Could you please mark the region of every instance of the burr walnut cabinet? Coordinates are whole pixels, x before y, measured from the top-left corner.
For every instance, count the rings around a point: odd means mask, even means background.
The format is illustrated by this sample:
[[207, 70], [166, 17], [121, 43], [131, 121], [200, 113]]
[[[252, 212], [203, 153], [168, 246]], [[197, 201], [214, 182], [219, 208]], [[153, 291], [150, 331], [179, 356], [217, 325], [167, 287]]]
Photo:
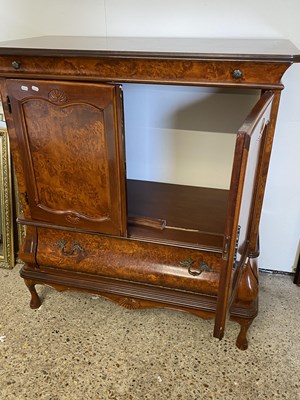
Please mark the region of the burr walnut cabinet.
[[[21, 274], [31, 294], [30, 307], [35, 308], [41, 306], [35, 284], [51, 285], [58, 290], [76, 290], [98, 294], [130, 309], [161, 307], [188, 312], [204, 318], [214, 318], [214, 337], [223, 338], [226, 317], [241, 324], [236, 346], [247, 349], [247, 330], [257, 314], [258, 284], [257, 258], [259, 254], [258, 228], [282, 84], [282, 75], [292, 63], [300, 61], [299, 51], [286, 40], [235, 40], [57, 37], [40, 37], [3, 43], [0, 47], [0, 71], [1, 93], [23, 209], [17, 222], [26, 225], [26, 236], [19, 256], [24, 262]], [[127, 136], [125, 99], [122, 87], [135, 84], [195, 87], [228, 88], [238, 94], [246, 89], [259, 92], [258, 100], [244, 117], [244, 121], [234, 134], [229, 187], [224, 188], [131, 178], [126, 173], [125, 141]], [[216, 163], [220, 160], [213, 151], [211, 157]]]

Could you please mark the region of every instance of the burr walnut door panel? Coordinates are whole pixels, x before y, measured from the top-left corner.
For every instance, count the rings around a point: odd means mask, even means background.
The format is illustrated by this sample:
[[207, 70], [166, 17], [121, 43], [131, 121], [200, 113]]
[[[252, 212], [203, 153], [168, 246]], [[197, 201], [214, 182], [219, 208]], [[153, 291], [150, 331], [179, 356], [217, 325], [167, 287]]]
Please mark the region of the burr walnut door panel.
[[7, 90], [15, 125], [17, 140], [22, 157], [27, 189], [25, 195], [30, 207], [31, 217], [34, 221], [115, 235], [125, 235], [125, 185], [122, 119], [122, 105], [120, 89], [117, 85], [47, 81], [7, 80]]
[[[214, 333], [215, 337], [222, 338], [225, 326], [225, 320], [228, 308], [231, 285], [231, 271], [233, 266], [236, 266], [236, 270], [242, 270], [246, 260], [249, 255], [249, 244], [254, 223], [258, 223], [258, 221], [253, 221], [253, 215], [256, 205], [256, 199], [260, 189], [261, 161], [263, 156], [269, 120], [274, 94], [271, 90], [264, 93], [252, 110], [239, 130], [237, 135], [227, 210], [227, 220], [224, 234], [223, 265], [221, 270]], [[233, 292], [236, 278], [236, 273], [233, 282]]]

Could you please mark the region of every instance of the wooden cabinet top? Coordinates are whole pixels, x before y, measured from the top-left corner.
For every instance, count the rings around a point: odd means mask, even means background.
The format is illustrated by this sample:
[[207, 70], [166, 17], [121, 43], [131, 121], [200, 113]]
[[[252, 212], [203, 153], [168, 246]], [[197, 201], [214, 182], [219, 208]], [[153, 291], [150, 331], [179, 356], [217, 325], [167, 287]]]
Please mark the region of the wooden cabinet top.
[[164, 38], [96, 37], [74, 36], [43, 36], [31, 38], [9, 41], [0, 43], [0, 55], [23, 55], [46, 56], [92, 56], [166, 58], [228, 60], [237, 60], [287, 62], [300, 62], [300, 50], [295, 47], [289, 40], [279, 39], [215, 39], [193, 38]]

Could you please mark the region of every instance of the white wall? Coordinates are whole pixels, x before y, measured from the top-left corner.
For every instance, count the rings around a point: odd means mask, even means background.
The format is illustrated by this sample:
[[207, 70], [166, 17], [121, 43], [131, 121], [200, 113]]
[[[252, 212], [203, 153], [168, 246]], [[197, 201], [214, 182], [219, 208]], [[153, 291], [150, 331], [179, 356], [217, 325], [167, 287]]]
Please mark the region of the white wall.
[[259, 90], [244, 90], [222, 89], [203, 87], [173, 86], [123, 84], [125, 117], [127, 177], [131, 179], [137, 179], [186, 185], [224, 189], [229, 189], [231, 177], [236, 135], [238, 130], [254, 105], [259, 100]]
[[[300, 27], [299, 23], [300, 7], [300, 0], [254, 0], [246, 2], [235, 0], [185, 0], [180, 2], [172, 0], [87, 0], [83, 1], [75, 0], [0, 0], [1, 11], [0, 40], [5, 40], [30, 36], [49, 34], [135, 36], [158, 36], [241, 37], [284, 38], [291, 39], [300, 49]], [[300, 66], [294, 64], [284, 77], [283, 81], [286, 87], [282, 98], [275, 141], [261, 223], [261, 248], [260, 267], [275, 270], [291, 271], [295, 260], [300, 234], [300, 167], [298, 159], [300, 152]]]

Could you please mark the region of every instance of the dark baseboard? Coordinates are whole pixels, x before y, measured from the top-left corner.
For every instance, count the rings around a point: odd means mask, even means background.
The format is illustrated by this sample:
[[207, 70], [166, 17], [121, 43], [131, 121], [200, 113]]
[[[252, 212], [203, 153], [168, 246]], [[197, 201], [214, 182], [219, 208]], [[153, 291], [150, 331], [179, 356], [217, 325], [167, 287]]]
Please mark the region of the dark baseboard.
[[294, 276], [295, 273], [294, 272], [280, 271], [275, 270], [263, 269], [259, 268], [259, 272], [262, 273], [264, 273], [272, 275], [283, 275]]

